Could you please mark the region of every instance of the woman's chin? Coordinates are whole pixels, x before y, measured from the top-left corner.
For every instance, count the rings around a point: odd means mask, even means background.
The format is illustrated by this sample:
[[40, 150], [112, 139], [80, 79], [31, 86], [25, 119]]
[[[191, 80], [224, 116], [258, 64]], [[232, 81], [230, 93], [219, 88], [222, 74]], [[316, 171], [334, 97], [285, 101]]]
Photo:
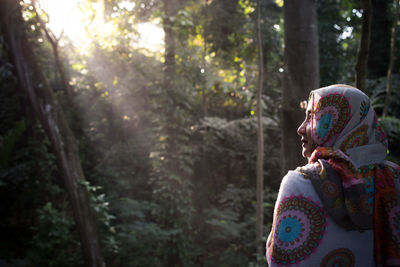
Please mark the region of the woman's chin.
[[303, 148], [302, 152], [302, 156], [305, 158], [309, 159], [311, 157], [311, 153], [307, 148]]

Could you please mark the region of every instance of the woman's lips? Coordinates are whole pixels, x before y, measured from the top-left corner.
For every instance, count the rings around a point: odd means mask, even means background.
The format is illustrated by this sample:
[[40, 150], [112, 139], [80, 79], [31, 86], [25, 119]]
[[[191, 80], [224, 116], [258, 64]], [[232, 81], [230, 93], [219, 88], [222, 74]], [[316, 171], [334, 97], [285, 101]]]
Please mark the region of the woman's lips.
[[303, 147], [305, 147], [306, 146], [308, 142], [306, 140], [302, 139], [301, 142]]

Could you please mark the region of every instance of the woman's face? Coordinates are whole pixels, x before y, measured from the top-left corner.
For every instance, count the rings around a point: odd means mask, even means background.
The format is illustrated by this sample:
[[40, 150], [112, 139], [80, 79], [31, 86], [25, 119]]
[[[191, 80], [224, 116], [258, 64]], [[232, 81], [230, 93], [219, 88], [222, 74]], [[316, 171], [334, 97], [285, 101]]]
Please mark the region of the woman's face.
[[311, 137], [311, 133], [312, 127], [311, 122], [312, 118], [311, 109], [307, 107], [305, 119], [302, 123], [297, 130], [298, 135], [301, 136], [302, 149], [302, 153], [303, 157], [308, 158], [310, 158], [312, 153], [316, 147]]

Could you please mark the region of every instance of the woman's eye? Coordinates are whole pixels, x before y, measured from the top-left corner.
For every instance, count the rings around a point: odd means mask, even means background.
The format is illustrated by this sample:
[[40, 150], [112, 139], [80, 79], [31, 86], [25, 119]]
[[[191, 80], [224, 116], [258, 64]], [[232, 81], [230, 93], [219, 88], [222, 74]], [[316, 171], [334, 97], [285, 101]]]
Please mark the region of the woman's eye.
[[307, 121], [310, 121], [311, 119], [311, 113], [308, 113], [307, 116]]

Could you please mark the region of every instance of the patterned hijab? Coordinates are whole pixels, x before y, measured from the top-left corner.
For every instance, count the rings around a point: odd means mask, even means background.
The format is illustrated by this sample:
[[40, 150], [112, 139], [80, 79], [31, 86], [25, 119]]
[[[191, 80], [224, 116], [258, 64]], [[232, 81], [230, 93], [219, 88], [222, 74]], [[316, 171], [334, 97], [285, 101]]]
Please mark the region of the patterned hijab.
[[391, 162], [385, 161], [387, 146], [387, 138], [379, 126], [375, 112], [371, 106], [369, 98], [361, 91], [353, 87], [345, 85], [333, 85], [312, 91], [309, 98], [308, 108], [311, 113], [311, 137], [316, 147], [311, 156], [308, 165], [297, 169], [307, 178], [310, 179], [325, 208], [338, 225], [348, 230], [362, 230], [374, 229], [374, 250], [376, 262], [381, 265], [400, 265], [400, 208], [398, 192], [399, 188], [400, 167]]
[[377, 117], [374, 111], [371, 107], [369, 98], [361, 91], [353, 87], [345, 85], [333, 85], [312, 91], [310, 95], [309, 105], [311, 106], [312, 120], [312, 138], [315, 144], [324, 147], [331, 147], [336, 150], [339, 149], [343, 152], [346, 153], [356, 167], [369, 164], [382, 162], [386, 158], [387, 144], [386, 136], [378, 125]]

